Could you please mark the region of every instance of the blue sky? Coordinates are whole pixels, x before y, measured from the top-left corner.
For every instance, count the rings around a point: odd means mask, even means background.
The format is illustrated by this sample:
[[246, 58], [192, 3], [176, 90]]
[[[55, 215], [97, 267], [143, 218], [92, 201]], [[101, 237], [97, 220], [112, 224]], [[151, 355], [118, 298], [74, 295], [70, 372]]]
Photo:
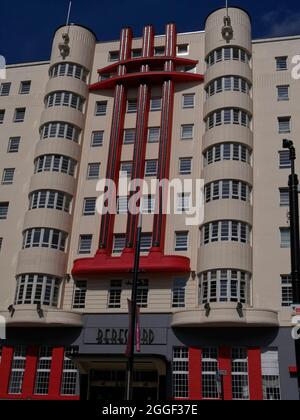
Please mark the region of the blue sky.
[[[119, 38], [120, 29], [124, 26], [132, 26], [136, 35], [140, 34], [144, 24], [153, 23], [156, 29], [156, 33], [163, 33], [166, 22], [176, 21], [179, 32], [198, 30], [203, 30], [205, 17], [215, 9], [224, 5], [226, 0], [212, 0], [204, 2], [200, 0], [110, 0], [106, 1], [92, 0], [73, 0], [73, 7], [71, 17], [72, 22], [81, 24], [90, 27], [97, 35], [99, 40], [107, 40]], [[59, 26], [65, 22], [68, 6], [68, 0], [50, 0], [46, 1], [36, 0], [1, 0], [0, 11], [0, 54], [5, 56], [8, 64], [27, 61], [45, 60], [49, 58], [53, 31]], [[259, 37], [300, 34], [300, 4], [294, 0], [241, 1], [237, 0], [228, 4], [242, 7], [249, 11], [253, 19], [253, 34], [255, 38]]]

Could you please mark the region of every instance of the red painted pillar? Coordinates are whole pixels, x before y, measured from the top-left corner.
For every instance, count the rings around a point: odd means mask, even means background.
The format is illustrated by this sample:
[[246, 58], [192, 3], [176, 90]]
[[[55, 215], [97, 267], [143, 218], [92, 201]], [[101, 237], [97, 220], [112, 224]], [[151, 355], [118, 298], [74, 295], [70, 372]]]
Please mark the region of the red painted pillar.
[[49, 387], [49, 396], [52, 397], [59, 397], [61, 388], [61, 383], [63, 366], [64, 358], [64, 350], [63, 346], [58, 348], [53, 348], [52, 357], [51, 369]]
[[25, 399], [30, 399], [34, 393], [35, 380], [38, 357], [39, 348], [35, 346], [34, 346], [27, 348], [27, 353], [26, 360], [24, 376], [23, 387], [22, 397]]
[[202, 349], [190, 348], [189, 351], [189, 400], [202, 400]]
[[248, 360], [249, 380], [249, 384], [250, 400], [263, 400], [262, 374], [261, 361], [261, 352], [260, 348], [248, 348]]
[[227, 375], [223, 377], [224, 383], [224, 400], [232, 400], [232, 385], [231, 372], [232, 368], [231, 357], [231, 348], [223, 347], [222, 346], [219, 350], [219, 369], [221, 370], [225, 370], [227, 371]]
[[14, 351], [12, 347], [3, 347], [2, 351], [2, 355], [0, 367], [0, 398], [2, 398], [7, 395], [9, 383], [11, 367], [13, 356], [13, 351]]

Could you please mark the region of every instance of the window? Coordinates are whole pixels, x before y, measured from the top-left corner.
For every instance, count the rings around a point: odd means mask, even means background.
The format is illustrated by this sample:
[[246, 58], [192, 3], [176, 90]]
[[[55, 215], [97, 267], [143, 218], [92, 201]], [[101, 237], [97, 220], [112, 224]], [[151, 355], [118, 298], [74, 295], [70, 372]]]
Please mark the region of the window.
[[19, 137], [13, 137], [9, 139], [8, 148], [8, 153], [17, 153], [19, 151], [20, 141], [21, 138]]
[[248, 400], [249, 398], [248, 371], [248, 358], [247, 349], [239, 348], [233, 348], [232, 351], [232, 396], [233, 400]]
[[148, 130], [148, 143], [158, 143], [160, 138], [160, 127], [150, 127]]
[[124, 145], [128, 145], [136, 143], [135, 142], [136, 130], [134, 129], [125, 129], [124, 132]]
[[34, 248], [38, 248], [38, 247], [55, 249], [64, 252], [66, 247], [67, 233], [59, 230], [46, 228], [33, 228], [24, 231], [23, 236], [23, 249]]
[[40, 139], [63, 138], [69, 140], [71, 140], [77, 143], [79, 142], [80, 129], [71, 124], [66, 123], [62, 122], [54, 122], [50, 123], [47, 123], [43, 125], [40, 131]]
[[30, 194], [29, 199], [29, 210], [45, 208], [58, 210], [60, 211], [64, 211], [69, 214], [72, 200], [72, 196], [66, 193], [58, 191], [52, 190], [40, 190], [34, 192]]
[[291, 131], [291, 117], [279, 117], [278, 120], [279, 129], [279, 133], [290, 133]]
[[141, 308], [147, 308], [148, 306], [149, 285], [149, 281], [144, 279], [140, 279], [138, 283], [137, 294], [137, 305]]
[[107, 112], [107, 101], [97, 101], [96, 103], [95, 116], [105, 116]]
[[9, 185], [13, 184], [14, 179], [15, 169], [13, 168], [6, 168], [5, 170], [4, 168], [2, 179], [2, 185]]
[[86, 216], [94, 216], [96, 211], [96, 198], [85, 198], [84, 201], [83, 215]]
[[188, 232], [176, 232], [175, 235], [175, 251], [187, 251], [188, 249]]
[[20, 94], [28, 94], [30, 93], [31, 85], [31, 81], [22, 81], [20, 85], [19, 95]]
[[117, 198], [117, 214], [127, 214], [128, 212], [128, 197], [126, 196], [120, 196], [118, 197]]
[[92, 148], [101, 147], [103, 146], [104, 131], [95, 131], [92, 133], [91, 142], [91, 146]]
[[43, 155], [36, 159], [35, 164], [35, 173], [46, 172], [52, 171], [50, 172], [60, 172], [74, 177], [76, 166], [76, 161], [68, 157], [60, 155]]
[[115, 236], [114, 234], [113, 249], [113, 253], [115, 254], [122, 253], [123, 249], [124, 250], [126, 243], [126, 236], [122, 234], [116, 234]]
[[175, 308], [184, 308], [185, 306], [185, 300], [186, 288], [187, 280], [183, 278], [178, 278], [174, 280], [172, 292], [172, 307]]
[[7, 219], [9, 204], [8, 202], [3, 202], [1, 203], [0, 204], [0, 220], [4, 220]]
[[142, 233], [141, 238], [141, 251], [142, 253], [146, 253], [150, 251], [152, 244], [152, 234], [150, 233]]
[[80, 235], [79, 242], [79, 246], [78, 253], [81, 254], [89, 254], [91, 253], [92, 241], [93, 236], [91, 235]]
[[143, 208], [143, 214], [153, 214], [155, 210], [155, 196], [149, 195], [147, 195], [143, 197], [142, 210]]
[[98, 179], [100, 174], [100, 163], [92, 163], [88, 164], [88, 170], [87, 179], [91, 180]]
[[232, 221], [224, 220], [226, 221], [219, 221], [211, 223], [204, 225], [201, 230], [202, 236], [202, 245], [210, 244], [211, 242], [230, 241], [245, 243], [250, 243], [250, 239], [251, 229], [250, 225], [242, 222]]
[[25, 368], [26, 360], [26, 346], [16, 346], [14, 349], [13, 357], [10, 376], [9, 382], [8, 393], [14, 395], [18, 395], [22, 394], [23, 381], [24, 377]]
[[15, 110], [14, 119], [14, 123], [20, 123], [24, 122], [26, 109], [24, 108], [18, 108]]
[[219, 395], [218, 390], [217, 380], [218, 362], [218, 352], [217, 348], [203, 348], [202, 351], [202, 395], [203, 399], [218, 399]]
[[137, 111], [137, 99], [133, 98], [134, 99], [128, 99], [127, 104], [127, 113], [136, 113]]
[[278, 349], [263, 349], [261, 356], [262, 375], [263, 387], [263, 396], [264, 400], [281, 400], [280, 380], [279, 363], [279, 358]]
[[146, 161], [145, 176], [149, 177], [153, 176], [157, 176], [158, 168], [158, 161], [156, 160], [148, 160]]
[[120, 52], [118, 51], [110, 51], [109, 54], [109, 60], [110, 62], [114, 62], [119, 61], [120, 57]]
[[282, 86], [277, 86], [277, 93], [278, 101], [288, 101], [289, 99], [289, 85], [284, 85]]
[[153, 97], [155, 98], [151, 98], [150, 107], [150, 111], [154, 112], [155, 111], [160, 111], [162, 108], [162, 98], [160, 97]]
[[212, 113], [206, 120], [206, 129], [208, 130], [221, 125], [234, 124], [243, 126], [249, 128], [251, 119], [248, 113], [239, 109], [225, 108]]
[[77, 395], [76, 391], [78, 376], [78, 371], [73, 361], [68, 356], [69, 354], [68, 349], [65, 349], [63, 367], [62, 377], [61, 384], [61, 395]]
[[0, 86], [0, 96], [9, 96], [11, 87], [11, 83], [9, 82], [7, 83], [2, 83]]
[[89, 72], [83, 67], [77, 64], [69, 63], [64, 63], [57, 64], [53, 66], [50, 70], [50, 76], [51, 78], [62, 77], [73, 77], [83, 81], [84, 83], [85, 81], [86, 83]]
[[58, 306], [59, 291], [61, 282], [61, 279], [49, 275], [35, 274], [25, 274], [17, 277], [17, 284], [15, 302], [16, 305], [35, 305], [40, 304], [45, 306], [56, 307]]
[[289, 189], [287, 188], [282, 188], [278, 191], [280, 191], [280, 206], [283, 207], [288, 207], [289, 205]]
[[217, 79], [210, 83], [206, 89], [207, 96], [210, 97], [218, 93], [226, 91], [235, 91], [244, 93], [249, 94], [249, 93], [251, 89], [251, 85], [244, 79], [240, 77], [234, 76], [225, 76], [227, 77], [222, 77]]
[[112, 280], [110, 283], [110, 287], [108, 301], [108, 308], [115, 309], [121, 308], [121, 304], [122, 284], [122, 280]]
[[176, 347], [173, 349], [172, 372], [172, 378], [173, 398], [189, 398], [189, 350], [184, 347]]
[[189, 53], [189, 44], [179, 44], [181, 45], [177, 45], [177, 55], [179, 56], [184, 55], [188, 55]]
[[69, 107], [73, 108], [82, 112], [83, 111], [84, 99], [80, 96], [74, 93], [66, 91], [57, 91], [59, 92], [54, 92], [48, 95], [46, 99], [46, 107], [48, 108], [59, 106]]
[[215, 50], [209, 54], [206, 60], [208, 67], [212, 66], [218, 62], [225, 60], [225, 61], [230, 60], [238, 60], [244, 63], [248, 63], [250, 59], [250, 57], [246, 51], [235, 47], [234, 48], [230, 47], [222, 47], [224, 48], [219, 48]]
[[163, 46], [158, 46], [156, 47], [155, 47], [154, 51], [154, 55], [157, 56], [164, 56], [165, 54], [165, 47]]
[[133, 49], [131, 54], [132, 58], [138, 58], [142, 57], [142, 49]]
[[187, 175], [191, 174], [192, 170], [192, 158], [180, 158], [179, 161], [179, 171], [180, 175]]
[[286, 169], [291, 168], [290, 153], [290, 151], [288, 150], [282, 150], [284, 151], [279, 151], [279, 168], [282, 169]]
[[289, 248], [290, 246], [290, 228], [280, 228], [281, 242], [281, 248]]
[[281, 297], [282, 295], [281, 302], [281, 306], [284, 307], [290, 307], [293, 303], [293, 294], [292, 279], [290, 275], [282, 275], [281, 278]]
[[177, 196], [177, 211], [181, 213], [184, 212], [186, 212], [190, 210], [191, 198], [191, 194], [189, 193], [179, 193]]
[[184, 140], [191, 140], [193, 139], [194, 131], [194, 125], [192, 124], [188, 124], [186, 125], [182, 125], [181, 128], [181, 139]]
[[183, 108], [185, 109], [189, 108], [188, 109], [194, 108], [195, 102], [195, 94], [186, 94], [184, 95], [183, 96]]
[[232, 199], [245, 201], [250, 202], [251, 194], [251, 189], [249, 185], [243, 182], [239, 181], [227, 180], [219, 181], [210, 183], [205, 186], [205, 198], [207, 203], [213, 200], [226, 199]]
[[288, 65], [287, 62], [288, 57], [287, 56], [284, 56], [280, 57], [276, 57], [276, 70], [279, 71], [283, 71], [288, 69]]
[[75, 284], [74, 288], [73, 305], [72, 304], [73, 309], [84, 309], [86, 304], [87, 283], [87, 281], [76, 281]]
[[0, 110], [0, 124], [3, 124], [5, 115], [5, 110]]
[[132, 173], [132, 162], [121, 162], [120, 170], [121, 174], [121, 177], [131, 177]]
[[235, 270], [214, 270], [204, 273], [202, 273], [200, 277], [199, 290], [199, 303], [200, 305], [208, 303], [223, 302], [240, 302], [244, 304], [250, 304], [250, 277], [248, 273], [242, 272]]
[[50, 376], [52, 360], [52, 347], [41, 346], [40, 348], [38, 364], [36, 373], [34, 394], [39, 395], [47, 395], [49, 392], [49, 388]]

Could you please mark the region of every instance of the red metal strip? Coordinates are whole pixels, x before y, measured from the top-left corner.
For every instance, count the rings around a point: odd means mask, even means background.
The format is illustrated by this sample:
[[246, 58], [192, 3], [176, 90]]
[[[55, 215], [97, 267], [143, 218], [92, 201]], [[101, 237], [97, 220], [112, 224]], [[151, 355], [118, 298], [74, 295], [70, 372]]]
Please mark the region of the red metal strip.
[[263, 400], [262, 374], [261, 359], [261, 352], [260, 348], [249, 348], [248, 351], [249, 378], [249, 382], [250, 400]]

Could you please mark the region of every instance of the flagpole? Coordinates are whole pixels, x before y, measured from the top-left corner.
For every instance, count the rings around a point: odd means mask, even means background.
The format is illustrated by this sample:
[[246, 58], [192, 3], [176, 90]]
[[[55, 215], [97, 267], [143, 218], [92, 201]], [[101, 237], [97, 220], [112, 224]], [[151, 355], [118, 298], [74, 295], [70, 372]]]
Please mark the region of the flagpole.
[[133, 281], [132, 287], [131, 308], [130, 327], [130, 331], [128, 339], [130, 340], [128, 351], [127, 377], [126, 392], [126, 400], [130, 402], [133, 398], [133, 383], [134, 361], [135, 347], [136, 329], [137, 307], [137, 295], [139, 275], [140, 257], [141, 244], [142, 226], [142, 205], [140, 208], [138, 223], [136, 243], [134, 262]]

